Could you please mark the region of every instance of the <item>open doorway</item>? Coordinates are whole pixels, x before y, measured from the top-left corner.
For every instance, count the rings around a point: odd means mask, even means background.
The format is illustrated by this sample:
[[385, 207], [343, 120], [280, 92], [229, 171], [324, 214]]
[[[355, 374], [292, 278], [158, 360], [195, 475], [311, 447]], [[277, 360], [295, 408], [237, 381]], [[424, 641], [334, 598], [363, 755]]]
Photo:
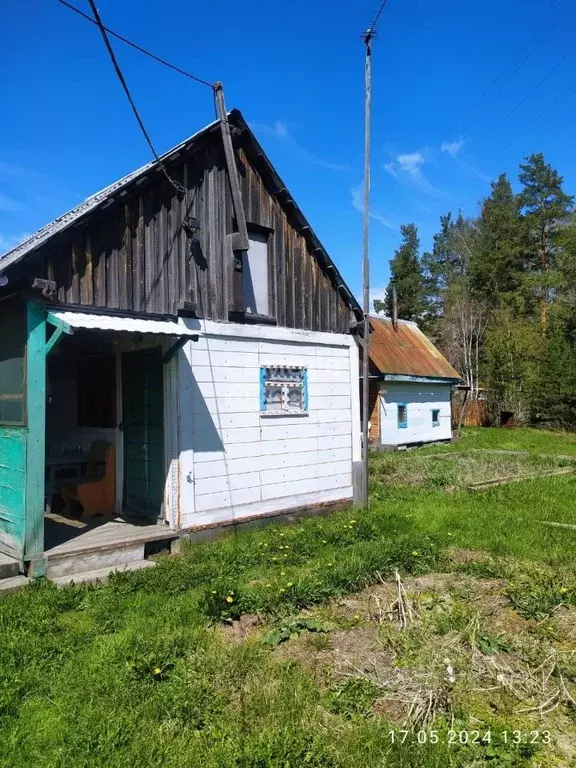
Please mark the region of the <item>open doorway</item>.
[[114, 520], [125, 519], [137, 524], [156, 523], [161, 515], [165, 476], [163, 406], [163, 373], [161, 352], [158, 347], [122, 352], [117, 335], [93, 331], [76, 333], [61, 340], [47, 359], [45, 516], [45, 552]]

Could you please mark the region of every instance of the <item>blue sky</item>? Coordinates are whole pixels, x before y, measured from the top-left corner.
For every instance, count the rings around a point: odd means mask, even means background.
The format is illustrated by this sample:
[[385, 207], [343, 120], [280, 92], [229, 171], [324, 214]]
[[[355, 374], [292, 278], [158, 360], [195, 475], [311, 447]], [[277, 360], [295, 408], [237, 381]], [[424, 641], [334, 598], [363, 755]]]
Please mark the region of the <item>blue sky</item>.
[[[399, 240], [399, 224], [414, 221], [418, 226], [423, 248], [429, 248], [441, 214], [449, 210], [475, 215], [493, 177], [505, 170], [515, 181], [519, 162], [525, 155], [538, 150], [564, 175], [567, 191], [576, 193], [576, 40], [576, 3], [572, 0], [486, 0], [480, 5], [469, 0], [390, 0], [379, 23], [379, 36], [373, 45], [373, 140], [371, 250], [373, 296], [381, 293], [388, 280], [388, 263]], [[99, 0], [99, 9], [105, 24], [207, 80], [223, 80], [228, 108], [239, 107], [354, 292], [360, 296], [361, 271], [363, 134], [363, 47], [361, 36], [380, 4], [371, 0], [279, 3], [261, 0], [193, 4], [179, 0]], [[149, 150], [139, 132], [96, 29], [53, 0], [3, 0], [0, 36], [0, 63], [3, 84], [0, 111], [0, 252], [102, 187], [150, 160]], [[158, 152], [166, 150], [214, 118], [211, 90], [188, 81], [115, 41], [114, 47]], [[87, 0], [76, 0], [78, 6], [89, 13]]]

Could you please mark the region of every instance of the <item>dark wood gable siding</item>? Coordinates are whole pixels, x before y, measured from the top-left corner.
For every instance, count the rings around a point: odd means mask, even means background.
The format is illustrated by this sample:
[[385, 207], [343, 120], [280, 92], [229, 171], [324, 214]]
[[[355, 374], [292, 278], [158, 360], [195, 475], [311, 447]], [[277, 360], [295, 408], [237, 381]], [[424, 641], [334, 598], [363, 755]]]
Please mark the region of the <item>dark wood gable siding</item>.
[[[69, 305], [152, 314], [175, 314], [185, 301], [195, 305], [198, 316], [226, 322], [232, 307], [232, 266], [225, 236], [233, 231], [234, 221], [231, 197], [219, 131], [215, 131], [169, 166], [171, 177], [186, 188], [188, 195], [179, 194], [159, 170], [155, 170], [72, 228], [53, 238], [26, 265], [26, 270], [56, 282], [58, 301]], [[273, 180], [266, 179], [266, 166], [254, 163], [242, 137], [236, 137], [238, 165], [247, 222], [269, 230], [269, 284], [271, 313], [280, 326], [322, 331], [349, 332], [350, 309], [321, 260], [321, 251], [315, 251], [291, 213], [294, 207], [286, 190], [274, 189]], [[191, 239], [181, 226], [187, 212], [199, 222], [200, 230]]]

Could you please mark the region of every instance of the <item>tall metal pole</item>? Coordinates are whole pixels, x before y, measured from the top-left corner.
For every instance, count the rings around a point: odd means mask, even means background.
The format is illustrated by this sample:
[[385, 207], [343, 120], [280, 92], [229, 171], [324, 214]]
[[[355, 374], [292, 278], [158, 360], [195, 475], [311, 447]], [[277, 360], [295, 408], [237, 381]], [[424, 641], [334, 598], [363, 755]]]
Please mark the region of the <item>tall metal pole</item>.
[[364, 192], [363, 252], [363, 332], [362, 403], [362, 500], [363, 506], [368, 506], [368, 433], [369, 409], [369, 344], [370, 326], [369, 322], [370, 302], [369, 245], [369, 207], [370, 185], [370, 138], [371, 116], [371, 42], [373, 35], [371, 28], [364, 34], [365, 50], [365, 135]]

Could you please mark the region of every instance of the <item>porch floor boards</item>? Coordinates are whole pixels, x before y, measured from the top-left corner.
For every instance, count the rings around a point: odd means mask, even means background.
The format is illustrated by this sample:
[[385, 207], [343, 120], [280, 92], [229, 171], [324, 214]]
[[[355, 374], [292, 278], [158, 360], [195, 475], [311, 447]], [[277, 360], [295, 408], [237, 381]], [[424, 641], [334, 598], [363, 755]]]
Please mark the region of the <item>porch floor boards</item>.
[[166, 527], [146, 520], [129, 520], [122, 518], [97, 518], [86, 523], [54, 514], [45, 515], [45, 544], [44, 555], [47, 559], [74, 554], [99, 551], [131, 545], [177, 538], [178, 534]]

